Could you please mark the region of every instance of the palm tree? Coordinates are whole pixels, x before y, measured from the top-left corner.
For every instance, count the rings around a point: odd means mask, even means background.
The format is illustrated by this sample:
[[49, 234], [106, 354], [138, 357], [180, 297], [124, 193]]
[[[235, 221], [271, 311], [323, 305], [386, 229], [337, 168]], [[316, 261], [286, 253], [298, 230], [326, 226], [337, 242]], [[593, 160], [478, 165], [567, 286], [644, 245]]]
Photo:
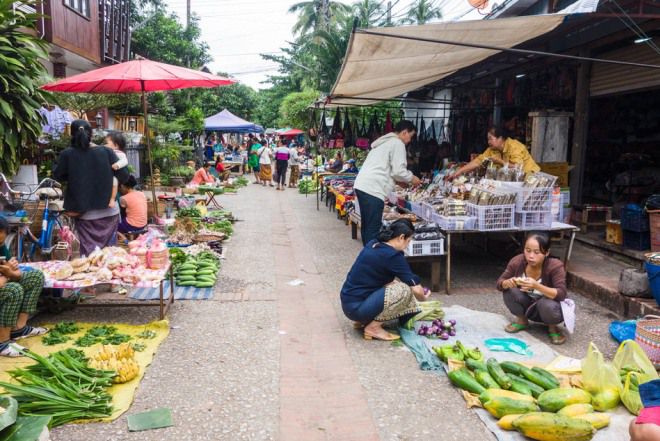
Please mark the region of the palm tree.
[[416, 0], [411, 6], [407, 14], [407, 17], [400, 21], [404, 24], [410, 24], [423, 25], [433, 20], [442, 18], [441, 8], [435, 5], [435, 0]]
[[383, 3], [385, 2], [378, 0], [360, 0], [353, 4], [353, 12], [357, 21], [358, 27], [365, 28], [379, 25], [384, 16]]
[[297, 3], [291, 6], [288, 11], [290, 13], [298, 14], [299, 18], [293, 28], [293, 34], [305, 35], [322, 30], [327, 30], [328, 26], [333, 23], [339, 18], [351, 11], [350, 6], [338, 1], [324, 0], [311, 0]]

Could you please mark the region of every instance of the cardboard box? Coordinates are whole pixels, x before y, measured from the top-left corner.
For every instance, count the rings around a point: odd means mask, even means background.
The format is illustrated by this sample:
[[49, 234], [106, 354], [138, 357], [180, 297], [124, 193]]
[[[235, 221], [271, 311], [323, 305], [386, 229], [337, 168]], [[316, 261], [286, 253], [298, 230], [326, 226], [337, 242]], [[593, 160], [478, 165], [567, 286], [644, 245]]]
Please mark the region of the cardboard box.
[[544, 163], [539, 163], [542, 172], [558, 177], [557, 185], [561, 187], [566, 187], [569, 185], [568, 174], [571, 168], [567, 162], [548, 162]]

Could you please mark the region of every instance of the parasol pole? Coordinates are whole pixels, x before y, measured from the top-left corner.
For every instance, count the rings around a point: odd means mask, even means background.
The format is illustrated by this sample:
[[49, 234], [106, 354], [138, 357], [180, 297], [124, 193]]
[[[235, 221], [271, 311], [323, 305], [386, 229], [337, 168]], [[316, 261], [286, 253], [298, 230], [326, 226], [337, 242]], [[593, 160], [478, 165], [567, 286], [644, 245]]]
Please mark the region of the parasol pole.
[[154, 179], [153, 164], [151, 148], [150, 142], [148, 120], [147, 105], [147, 101], [144, 83], [144, 80], [141, 80], [142, 98], [142, 102], [144, 118], [145, 122], [144, 127], [144, 134], [146, 139], [146, 143], [148, 158], [150, 173], [151, 186], [152, 192], [152, 200], [155, 216], [155, 217], [159, 217], [158, 208], [158, 203], [156, 195], [155, 183]]

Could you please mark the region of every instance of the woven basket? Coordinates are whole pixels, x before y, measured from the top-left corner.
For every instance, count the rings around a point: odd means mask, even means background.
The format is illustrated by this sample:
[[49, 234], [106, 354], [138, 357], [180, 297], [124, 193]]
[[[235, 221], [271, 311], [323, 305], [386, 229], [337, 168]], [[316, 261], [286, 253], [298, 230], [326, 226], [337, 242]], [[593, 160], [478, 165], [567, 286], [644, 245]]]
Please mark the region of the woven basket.
[[660, 316], [648, 315], [637, 321], [635, 337], [635, 340], [645, 352], [656, 368], [660, 368]]
[[221, 233], [216, 234], [212, 234], [207, 233], [203, 234], [199, 234], [197, 235], [193, 238], [193, 242], [198, 243], [221, 241], [225, 239], [225, 235]]

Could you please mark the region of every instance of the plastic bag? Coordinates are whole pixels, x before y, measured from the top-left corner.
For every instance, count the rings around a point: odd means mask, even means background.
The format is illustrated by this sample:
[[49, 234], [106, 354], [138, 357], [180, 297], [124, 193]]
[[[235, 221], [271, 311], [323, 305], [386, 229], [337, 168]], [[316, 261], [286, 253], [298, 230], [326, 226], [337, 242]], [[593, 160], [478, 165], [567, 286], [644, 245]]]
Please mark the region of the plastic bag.
[[604, 411], [611, 409], [617, 406], [620, 400], [620, 393], [621, 381], [617, 370], [612, 363], [605, 362], [604, 357], [593, 342], [591, 342], [586, 356], [582, 361], [582, 381], [583, 389], [587, 391], [593, 395], [592, 404], [595, 410]]
[[619, 373], [619, 375], [623, 375], [624, 371], [636, 371], [640, 373], [639, 379], [641, 384], [658, 378], [658, 375], [652, 363], [642, 348], [634, 340], [625, 340], [620, 345], [613, 360], [613, 364]]
[[493, 338], [485, 340], [486, 347], [492, 351], [508, 352], [512, 352], [529, 357], [533, 356], [533, 352], [529, 349], [527, 344], [523, 341], [515, 338]]
[[635, 336], [636, 328], [636, 320], [629, 320], [624, 322], [618, 321], [614, 321], [610, 324], [609, 329], [610, 333], [615, 340], [621, 343], [625, 340], [634, 340]]
[[643, 406], [638, 388], [633, 383], [634, 377], [640, 375], [635, 372], [630, 372], [625, 376], [625, 380], [620, 393], [621, 400], [623, 404], [630, 413], [638, 416]]

